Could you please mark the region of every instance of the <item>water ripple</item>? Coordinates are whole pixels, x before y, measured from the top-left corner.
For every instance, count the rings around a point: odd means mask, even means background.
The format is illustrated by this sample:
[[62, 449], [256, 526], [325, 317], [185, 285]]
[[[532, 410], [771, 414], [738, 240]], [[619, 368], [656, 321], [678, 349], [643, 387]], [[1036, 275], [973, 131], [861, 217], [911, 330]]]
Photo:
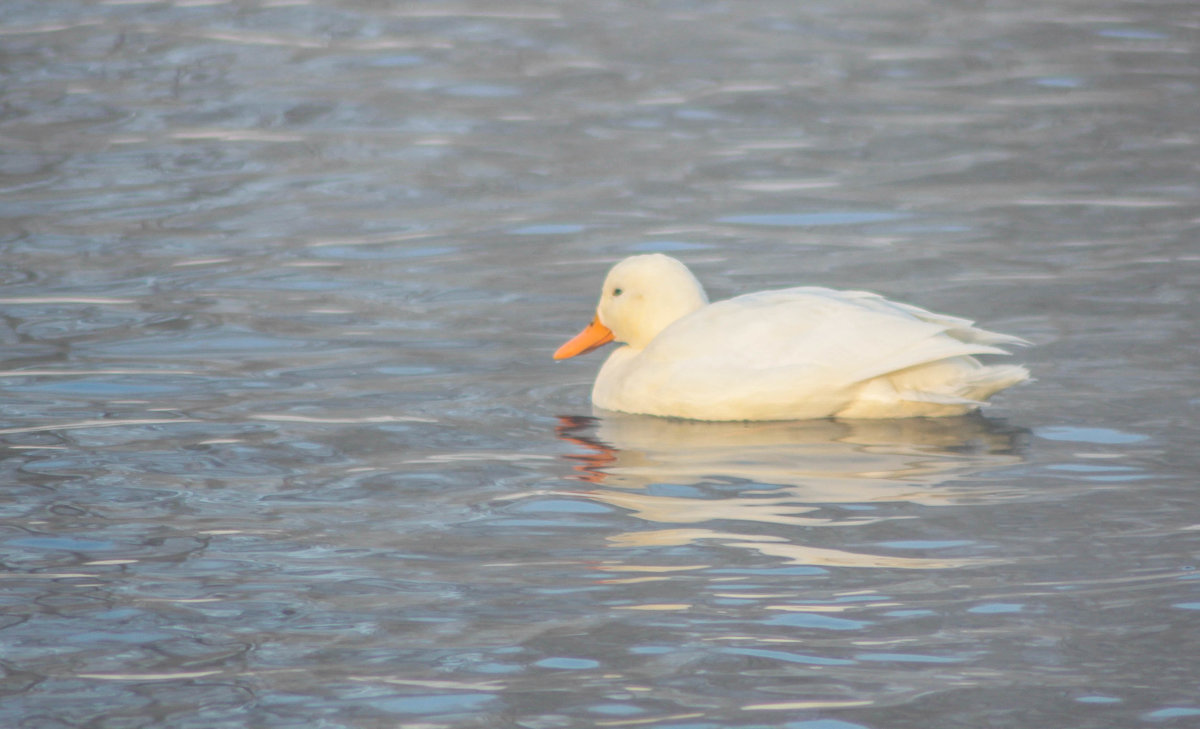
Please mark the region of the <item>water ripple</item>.
[[[629, 726], [821, 729], [1170, 724], [1194, 719], [1197, 642], [1196, 383], [1197, 60], [1194, 19], [1187, 3], [942, 4], [934, 14], [918, 3], [576, 3], [135, 2], [7, 3], [4, 13], [5, 92], [0, 109], [0, 386], [0, 553], [3, 726]], [[893, 423], [702, 424], [591, 414], [587, 397], [596, 362], [552, 363], [548, 354], [590, 314], [602, 271], [620, 256], [664, 250], [687, 259], [716, 297], [797, 283], [869, 290], [980, 320], [1038, 342], [1024, 354], [1038, 381], [997, 399], [986, 417]]]

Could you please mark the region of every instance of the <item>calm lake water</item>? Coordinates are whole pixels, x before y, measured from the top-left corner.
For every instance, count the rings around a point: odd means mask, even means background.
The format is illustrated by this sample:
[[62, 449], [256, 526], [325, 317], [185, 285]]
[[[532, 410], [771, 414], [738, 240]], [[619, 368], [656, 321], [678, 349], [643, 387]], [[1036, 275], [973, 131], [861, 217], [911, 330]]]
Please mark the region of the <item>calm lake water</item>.
[[[0, 692], [0, 726], [24, 729], [492, 727], [892, 729], [1200, 726], [1200, 14], [1194, 1], [1053, 0], [1046, 2], [603, 0], [510, 2], [7, 0], [0, 12]], [[1017, 357], [1038, 379], [1002, 394], [981, 417], [916, 422], [707, 424], [593, 414], [587, 395], [600, 355], [555, 364], [549, 354], [589, 319], [604, 271], [621, 256], [666, 251], [688, 262], [714, 298], [795, 283], [868, 289], [1033, 340]]]

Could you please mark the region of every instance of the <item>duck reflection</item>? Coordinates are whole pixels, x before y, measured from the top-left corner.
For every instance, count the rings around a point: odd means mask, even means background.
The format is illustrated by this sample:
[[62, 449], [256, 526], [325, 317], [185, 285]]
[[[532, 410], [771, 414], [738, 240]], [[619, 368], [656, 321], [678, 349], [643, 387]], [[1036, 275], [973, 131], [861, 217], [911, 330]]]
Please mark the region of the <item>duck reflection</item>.
[[562, 416], [557, 430], [559, 437], [583, 449], [565, 457], [574, 463], [575, 477], [592, 487], [575, 494], [619, 508], [637, 517], [668, 528], [615, 535], [609, 540], [618, 546], [679, 545], [710, 539], [803, 564], [921, 568], [957, 566], [963, 561], [886, 557], [797, 545], [792, 539], [765, 533], [761, 527], [749, 534], [699, 527], [716, 521], [798, 526], [857, 526], [888, 519], [913, 517], [895, 504], [930, 506], [991, 503], [1018, 496], [1016, 488], [985, 476], [988, 471], [1019, 463], [1024, 431], [979, 415], [931, 419], [714, 423], [606, 413], [601, 417]]
[[897, 500], [932, 503], [987, 497], [979, 488], [934, 488], [976, 472], [1020, 462], [1018, 448], [1025, 431], [979, 416], [929, 419], [720, 423], [613, 414], [605, 417], [559, 416], [558, 437], [583, 447], [585, 452], [566, 456], [575, 462], [579, 480], [631, 489], [658, 483], [689, 484], [710, 481], [738, 481], [795, 488], [793, 495], [813, 504]]

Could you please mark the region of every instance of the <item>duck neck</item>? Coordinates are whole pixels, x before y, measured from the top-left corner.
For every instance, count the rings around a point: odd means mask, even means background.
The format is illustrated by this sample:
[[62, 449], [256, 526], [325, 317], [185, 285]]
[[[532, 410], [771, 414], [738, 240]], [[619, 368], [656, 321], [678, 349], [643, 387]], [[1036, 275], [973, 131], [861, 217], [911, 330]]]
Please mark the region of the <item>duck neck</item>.
[[676, 291], [670, 296], [658, 301], [639, 318], [626, 340], [627, 344], [636, 349], [643, 349], [665, 329], [676, 321], [698, 310], [707, 304], [707, 298], [702, 288], [697, 285], [694, 289]]

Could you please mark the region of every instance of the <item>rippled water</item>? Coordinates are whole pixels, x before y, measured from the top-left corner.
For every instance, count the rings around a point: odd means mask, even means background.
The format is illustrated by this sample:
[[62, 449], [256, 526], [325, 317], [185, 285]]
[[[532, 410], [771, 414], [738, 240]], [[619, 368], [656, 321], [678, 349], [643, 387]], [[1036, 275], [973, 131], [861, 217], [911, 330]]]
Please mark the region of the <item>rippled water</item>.
[[[664, 2], [60, 1], [10, 0], [0, 12], [0, 308], [3, 498], [0, 502], [0, 724], [7, 727], [787, 727], [791, 729], [1177, 726], [1200, 721], [1200, 425], [1200, 132], [1200, 16], [1192, 2]], [[552, 363], [549, 353], [588, 320], [603, 272], [618, 257], [663, 250], [687, 260], [714, 297], [797, 283], [869, 289], [1034, 340], [1020, 355], [1038, 381], [1002, 394], [983, 416], [925, 422], [706, 424], [592, 414], [586, 395], [600, 357]]]

